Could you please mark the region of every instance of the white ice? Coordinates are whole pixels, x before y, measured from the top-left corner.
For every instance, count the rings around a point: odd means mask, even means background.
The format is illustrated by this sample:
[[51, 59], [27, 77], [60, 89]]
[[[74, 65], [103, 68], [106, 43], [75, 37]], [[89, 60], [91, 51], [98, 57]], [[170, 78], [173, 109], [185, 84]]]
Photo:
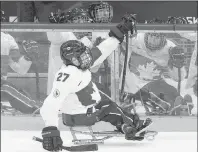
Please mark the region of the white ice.
[[[157, 135], [155, 140], [151, 142], [152, 141], [146, 141], [146, 140], [139, 142], [130, 141], [126, 141], [123, 137], [115, 137], [105, 141], [105, 143], [101, 145], [99, 145], [99, 149], [98, 152], [111, 152], [109, 151], [118, 152], [172, 152], [197, 152], [197, 132], [162, 132]], [[39, 131], [10, 131], [2, 130], [1, 133], [1, 152], [46, 152], [46, 151], [42, 149], [41, 143], [33, 141], [32, 138], [34, 136], [42, 137], [41, 136]], [[71, 145], [71, 136], [70, 132], [66, 131], [62, 131], [61, 134], [65, 145]], [[87, 138], [84, 136], [78, 136], [81, 138]]]

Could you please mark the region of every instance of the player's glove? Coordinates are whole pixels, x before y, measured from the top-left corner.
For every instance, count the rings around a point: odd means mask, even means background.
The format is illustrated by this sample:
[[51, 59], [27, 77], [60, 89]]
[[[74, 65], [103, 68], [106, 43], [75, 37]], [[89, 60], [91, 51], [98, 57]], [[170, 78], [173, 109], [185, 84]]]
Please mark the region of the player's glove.
[[174, 67], [178, 68], [182, 68], [185, 64], [185, 56], [183, 48], [177, 46], [172, 48], [169, 50], [169, 57], [170, 55], [169, 61], [168, 63], [170, 68], [172, 69]]
[[52, 23], [65, 23], [66, 21], [66, 17], [65, 13], [59, 10], [56, 12], [51, 12], [49, 17], [47, 18], [49, 18], [49, 22]]
[[96, 108], [93, 106], [89, 108], [88, 107], [86, 114], [89, 118], [93, 113], [97, 112], [96, 111]]
[[37, 61], [38, 59], [38, 43], [36, 41], [30, 40], [24, 40], [22, 43], [23, 49], [24, 47], [25, 55], [25, 59], [28, 60], [33, 61]]
[[116, 38], [122, 43], [122, 42], [124, 39], [124, 35], [126, 35], [130, 30], [132, 35], [133, 33], [134, 35], [134, 31], [136, 31], [136, 15], [132, 14], [126, 14], [122, 19], [121, 24], [120, 22], [117, 26], [110, 29], [109, 36], [112, 37], [112, 36]]
[[44, 149], [50, 151], [55, 151], [62, 150], [61, 145], [62, 147], [63, 142], [60, 136], [60, 132], [57, 128], [57, 127], [54, 126], [51, 126], [43, 128], [42, 132], [43, 142], [42, 144]]

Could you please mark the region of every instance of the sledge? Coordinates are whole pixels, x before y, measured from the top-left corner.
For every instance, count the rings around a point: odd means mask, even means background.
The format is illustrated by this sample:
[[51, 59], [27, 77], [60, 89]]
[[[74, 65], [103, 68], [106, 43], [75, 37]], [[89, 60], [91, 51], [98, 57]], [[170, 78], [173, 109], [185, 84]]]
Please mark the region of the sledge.
[[[72, 141], [74, 145], [78, 145], [97, 144], [104, 144], [104, 141], [111, 138], [116, 137], [124, 137], [125, 139], [125, 135], [122, 133], [116, 130], [108, 131], [94, 132], [92, 128], [92, 126], [97, 122], [94, 120], [94, 116], [88, 117], [84, 114], [71, 115], [67, 114], [63, 114], [62, 117], [64, 125], [65, 125], [68, 127], [69, 127], [73, 139]], [[155, 137], [158, 133], [155, 131], [148, 130], [148, 128], [146, 128], [137, 133], [136, 134], [137, 137], [144, 137], [146, 140], [151, 141], [155, 139]], [[86, 135], [92, 136], [88, 139], [81, 139], [77, 138], [77, 134]], [[82, 131], [82, 127], [83, 128], [87, 129], [87, 131]], [[79, 128], [81, 129], [76, 129]]]

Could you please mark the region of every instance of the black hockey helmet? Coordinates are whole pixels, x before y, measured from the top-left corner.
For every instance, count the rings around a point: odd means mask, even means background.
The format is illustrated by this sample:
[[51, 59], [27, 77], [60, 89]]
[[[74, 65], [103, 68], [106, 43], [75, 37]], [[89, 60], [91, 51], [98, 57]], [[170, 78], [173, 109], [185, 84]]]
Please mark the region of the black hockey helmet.
[[83, 43], [77, 40], [69, 40], [61, 45], [60, 50], [60, 54], [61, 58], [66, 65], [73, 65], [79, 68], [79, 69], [86, 70], [90, 68], [92, 64], [92, 57], [91, 53], [90, 48], [86, 47]]

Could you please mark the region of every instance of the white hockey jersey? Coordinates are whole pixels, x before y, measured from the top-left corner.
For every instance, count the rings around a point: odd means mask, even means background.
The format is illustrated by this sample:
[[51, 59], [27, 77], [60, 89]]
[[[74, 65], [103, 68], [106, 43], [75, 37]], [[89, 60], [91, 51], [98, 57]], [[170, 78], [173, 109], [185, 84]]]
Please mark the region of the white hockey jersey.
[[7, 78], [8, 68], [9, 66], [16, 72], [20, 74], [24, 74], [27, 73], [32, 63], [33, 62], [25, 60], [24, 56], [21, 56], [18, 45], [15, 40], [11, 35], [7, 33], [1, 32], [1, 75], [3, 79], [5, 79]]
[[6, 77], [7, 75], [9, 64], [9, 59], [10, 59], [9, 57], [10, 51], [14, 50], [19, 49], [18, 45], [13, 37], [9, 34], [2, 32], [1, 33], [1, 75]]
[[[169, 40], [167, 40], [167, 44], [160, 50], [159, 50], [154, 53], [151, 52], [146, 48], [144, 40], [145, 33], [138, 33], [137, 36], [129, 40], [128, 59], [127, 63], [126, 77], [125, 86], [124, 90], [127, 92], [134, 93], [138, 92], [141, 88], [151, 81], [155, 80], [160, 79], [163, 74], [167, 72], [166, 68], [168, 64], [169, 56], [168, 49], [169, 51], [170, 47], [174, 47], [175, 45], [174, 43]], [[122, 78], [122, 77], [123, 76], [119, 77]], [[120, 86], [121, 88], [121, 83]]]
[[[62, 113], [73, 114], [79, 114], [86, 113], [87, 109], [88, 108], [99, 102], [101, 98], [98, 90], [96, 86], [91, 80], [91, 73], [89, 70], [83, 71], [73, 66], [69, 66], [63, 65], [60, 69], [56, 74], [53, 82], [53, 86], [51, 92], [47, 98], [46, 98], [42, 107], [41, 108], [40, 113], [44, 121], [46, 126], [58, 126], [58, 119], [59, 109]], [[119, 41], [115, 38], [111, 37], [104, 41], [98, 46], [96, 48], [92, 49], [92, 53], [94, 61], [94, 62], [93, 66], [97, 66], [97, 65], [102, 63], [119, 45]]]

